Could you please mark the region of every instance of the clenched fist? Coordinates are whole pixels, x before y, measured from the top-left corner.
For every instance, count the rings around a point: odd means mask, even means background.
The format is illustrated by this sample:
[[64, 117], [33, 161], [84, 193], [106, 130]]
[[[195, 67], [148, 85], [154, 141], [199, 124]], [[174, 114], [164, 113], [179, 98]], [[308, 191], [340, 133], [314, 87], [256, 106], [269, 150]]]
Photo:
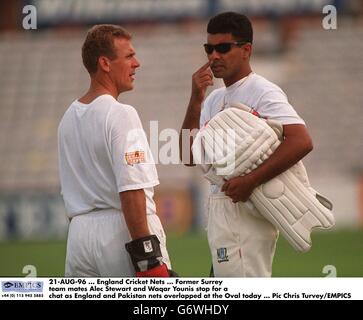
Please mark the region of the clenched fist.
[[233, 178], [228, 181], [226, 181], [224, 185], [222, 187], [221, 191], [225, 193], [225, 195], [231, 198], [234, 203], [239, 202], [239, 201], [246, 202], [249, 198], [251, 195], [253, 191], [258, 185], [255, 180], [250, 176], [252, 175], [244, 175], [246, 176], [241, 176]]

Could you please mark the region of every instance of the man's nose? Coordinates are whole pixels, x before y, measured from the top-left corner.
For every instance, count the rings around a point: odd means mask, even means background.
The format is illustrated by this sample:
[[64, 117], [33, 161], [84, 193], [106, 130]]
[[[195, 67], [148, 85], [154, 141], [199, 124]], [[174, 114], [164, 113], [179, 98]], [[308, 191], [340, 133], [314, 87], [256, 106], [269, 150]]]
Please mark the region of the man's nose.
[[136, 68], [140, 67], [140, 63], [138, 59], [136, 58], [134, 58], [134, 65], [133, 63], [134, 68]]
[[214, 49], [212, 53], [208, 55], [208, 59], [213, 62], [213, 61], [221, 59], [220, 58], [220, 54], [215, 50]]

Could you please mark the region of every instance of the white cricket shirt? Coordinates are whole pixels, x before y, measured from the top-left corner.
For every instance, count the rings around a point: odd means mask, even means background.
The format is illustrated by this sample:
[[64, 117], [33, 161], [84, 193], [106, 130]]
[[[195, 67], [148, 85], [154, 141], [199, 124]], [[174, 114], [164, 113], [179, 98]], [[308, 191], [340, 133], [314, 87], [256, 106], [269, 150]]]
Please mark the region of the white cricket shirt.
[[62, 118], [58, 130], [58, 152], [59, 172], [61, 184], [61, 191], [69, 217], [89, 212], [95, 209], [114, 208], [121, 210], [119, 192], [130, 190], [144, 189], [146, 197], [146, 204], [147, 214], [152, 214], [156, 212], [153, 196], [153, 186], [159, 184], [157, 173], [150, 149], [140, 120], [136, 110], [131, 106], [120, 103], [110, 95], [106, 94], [98, 97], [89, 104], [83, 104], [76, 100], [70, 106]]
[[291, 124], [306, 124], [300, 117], [288, 101], [287, 97], [280, 87], [269, 81], [263, 77], [252, 72], [250, 75], [236, 82], [228, 87], [222, 87], [211, 92], [204, 102], [201, 114], [200, 123], [200, 127], [201, 127], [221, 110], [229, 106], [230, 103], [235, 102], [239, 102], [254, 109], [263, 118], [276, 120], [284, 125]]
[[[279, 121], [282, 125], [295, 124], [305, 124], [294, 109], [289, 103], [286, 95], [281, 88], [263, 77], [252, 72], [247, 76], [228, 87], [222, 87], [212, 91], [203, 103], [200, 120], [200, 128], [204, 126], [209, 120], [222, 110], [229, 107], [230, 103], [235, 102], [239, 102], [250, 107], [259, 113], [260, 116], [266, 119], [271, 119]], [[211, 188], [211, 193], [216, 193], [220, 192], [220, 188], [212, 183]]]

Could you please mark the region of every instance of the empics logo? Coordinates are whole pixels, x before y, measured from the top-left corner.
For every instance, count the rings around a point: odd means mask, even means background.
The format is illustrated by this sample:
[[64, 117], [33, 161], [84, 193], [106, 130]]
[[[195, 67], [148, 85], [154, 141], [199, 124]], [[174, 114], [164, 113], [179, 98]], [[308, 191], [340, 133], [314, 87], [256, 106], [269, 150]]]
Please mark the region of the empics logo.
[[2, 284], [2, 291], [5, 292], [43, 292], [43, 282], [41, 281], [3, 281]]
[[9, 282], [5, 282], [4, 284], [3, 282], [3, 288], [7, 288], [5, 289], [13, 287], [13, 283]]

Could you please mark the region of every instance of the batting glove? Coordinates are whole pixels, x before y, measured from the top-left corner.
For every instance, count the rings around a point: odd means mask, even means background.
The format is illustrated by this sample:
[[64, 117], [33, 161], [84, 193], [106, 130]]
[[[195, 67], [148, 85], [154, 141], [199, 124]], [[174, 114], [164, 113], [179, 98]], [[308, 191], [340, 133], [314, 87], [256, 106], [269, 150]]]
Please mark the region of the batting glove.
[[162, 261], [162, 256], [160, 248], [160, 244], [159, 240], [156, 235], [152, 235], [139, 238], [134, 240], [130, 242], [125, 244], [126, 249], [130, 255], [133, 264], [136, 272], [136, 277], [174, 277], [179, 276], [173, 271], [168, 269], [167, 265]]

